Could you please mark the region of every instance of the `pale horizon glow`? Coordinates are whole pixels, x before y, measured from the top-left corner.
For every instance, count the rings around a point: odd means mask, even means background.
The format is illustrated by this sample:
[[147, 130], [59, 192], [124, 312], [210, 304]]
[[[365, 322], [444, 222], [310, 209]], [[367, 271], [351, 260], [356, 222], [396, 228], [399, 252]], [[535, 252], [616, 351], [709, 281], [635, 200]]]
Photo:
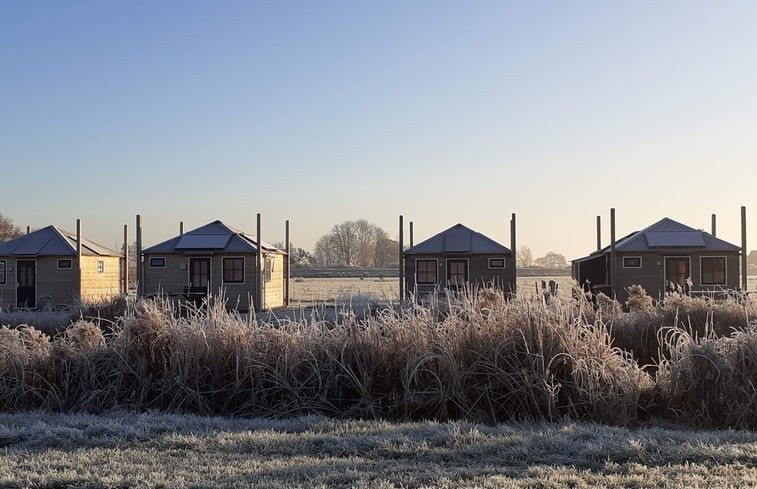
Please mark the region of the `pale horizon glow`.
[[517, 213], [517, 244], [530, 247], [535, 258], [553, 250], [573, 260], [596, 249], [596, 215], [602, 215], [603, 244], [609, 244], [609, 208], [616, 207], [618, 239], [666, 216], [709, 232], [711, 214], [718, 214], [718, 236], [740, 246], [740, 205], [748, 206], [748, 247], [757, 249], [757, 66], [755, 62], [757, 3], [742, 1], [723, 4], [696, 2], [475, 2], [287, 3], [221, 2], [42, 2], [7, 2], [0, 6], [0, 108], [0, 160], [4, 181], [0, 212], [23, 228], [55, 225], [72, 231], [81, 217], [86, 237], [108, 247], [121, 246], [125, 223], [133, 240], [135, 214], [143, 215], [145, 247], [177, 235], [182, 220], [187, 231], [217, 219], [254, 235], [256, 213], [262, 213], [264, 241], [284, 241], [284, 220], [290, 219], [293, 244], [311, 250], [316, 240], [341, 221], [365, 218], [398, 237], [398, 215], [413, 223], [417, 243], [459, 222], [510, 247], [509, 215]]

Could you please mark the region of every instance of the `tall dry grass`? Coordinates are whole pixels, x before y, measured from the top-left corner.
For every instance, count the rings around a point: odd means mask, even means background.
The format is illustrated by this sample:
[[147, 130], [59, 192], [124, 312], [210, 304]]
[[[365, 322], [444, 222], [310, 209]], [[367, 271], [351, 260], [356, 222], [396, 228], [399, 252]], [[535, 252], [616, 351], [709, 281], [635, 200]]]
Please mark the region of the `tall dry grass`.
[[430, 308], [414, 307], [400, 313], [388, 309], [359, 322], [350, 315], [338, 327], [317, 322], [291, 322], [273, 325], [243, 319], [217, 306], [192, 311], [188, 317], [179, 317], [167, 302], [140, 301], [134, 312], [119, 320], [110, 335], [103, 335], [95, 325], [82, 320], [48, 343], [31, 328], [1, 331], [12, 340], [1, 342], [0, 381], [4, 386], [0, 409], [9, 410], [44, 408], [56, 410], [99, 411], [124, 406], [147, 409], [282, 417], [311, 413], [327, 415], [400, 419], [470, 419], [491, 422], [506, 419], [553, 419], [569, 416], [624, 424], [634, 419], [640, 396], [651, 382], [629, 355], [611, 347], [608, 331], [602, 324], [583, 324], [571, 303], [506, 302], [499, 292], [470, 293], [447, 303], [448, 310], [441, 320]]
[[[35, 409], [98, 412], [120, 407], [245, 416], [288, 417], [306, 414], [400, 420], [434, 419], [488, 422], [574, 418], [629, 425], [651, 416], [664, 416], [706, 425], [757, 428], [755, 388], [757, 381], [757, 329], [748, 325], [754, 306], [744, 302], [719, 303], [677, 298], [649, 309], [622, 314], [617, 303], [604, 298], [596, 309], [583, 298], [553, 297], [547, 304], [539, 298], [506, 300], [502, 294], [493, 290], [477, 290], [401, 309], [385, 309], [363, 318], [343, 313], [337, 326], [314, 317], [299, 321], [260, 322], [225, 311], [221, 302], [179, 314], [169, 302], [142, 300], [105, 330], [83, 318], [52, 340], [30, 327], [0, 329], [0, 411]], [[677, 310], [670, 323], [667, 314]], [[704, 330], [695, 328], [701, 318]]]

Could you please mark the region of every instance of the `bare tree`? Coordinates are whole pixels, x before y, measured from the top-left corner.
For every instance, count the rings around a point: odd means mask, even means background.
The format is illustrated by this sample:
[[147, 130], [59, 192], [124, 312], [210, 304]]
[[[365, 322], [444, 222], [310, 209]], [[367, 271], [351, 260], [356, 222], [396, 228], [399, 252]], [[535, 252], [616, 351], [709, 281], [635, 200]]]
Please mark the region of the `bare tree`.
[[354, 265], [355, 260], [357, 253], [357, 226], [355, 221], [346, 221], [336, 225], [332, 229], [332, 235], [341, 264], [348, 266]]
[[22, 231], [20, 227], [14, 224], [10, 218], [0, 214], [0, 243], [9, 241], [22, 235]]
[[314, 256], [316, 263], [322, 266], [332, 266], [339, 263], [338, 254], [335, 244], [333, 235], [329, 234], [321, 237], [316, 243], [314, 249]]
[[[290, 263], [292, 267], [306, 267], [314, 264], [314, 258], [312, 254], [306, 250], [302, 248], [294, 246], [294, 244], [290, 242]], [[278, 241], [273, 243], [273, 246], [283, 251], [287, 249], [284, 242]]]
[[531, 249], [529, 247], [521, 245], [517, 248], [516, 257], [516, 265], [521, 268], [528, 267], [533, 265], [533, 257]]
[[390, 239], [388, 234], [383, 228], [376, 227], [375, 250], [374, 248], [373, 266], [379, 268], [387, 267], [392, 264], [396, 264], [398, 260], [397, 242]]
[[329, 234], [322, 236], [316, 243], [313, 254], [317, 264], [324, 266], [332, 266], [337, 265], [367, 267], [372, 266], [383, 267], [392, 263], [396, 263], [391, 241], [386, 231], [364, 219], [354, 221], [347, 221], [334, 226]]
[[567, 268], [568, 266], [566, 258], [561, 254], [551, 251], [546, 254], [546, 255], [535, 260], [535, 264], [538, 266], [548, 268]]
[[370, 266], [374, 256], [374, 247], [376, 239], [376, 227], [364, 219], [362, 219], [355, 222], [356, 242], [356, 257], [355, 264], [361, 267], [366, 267]]

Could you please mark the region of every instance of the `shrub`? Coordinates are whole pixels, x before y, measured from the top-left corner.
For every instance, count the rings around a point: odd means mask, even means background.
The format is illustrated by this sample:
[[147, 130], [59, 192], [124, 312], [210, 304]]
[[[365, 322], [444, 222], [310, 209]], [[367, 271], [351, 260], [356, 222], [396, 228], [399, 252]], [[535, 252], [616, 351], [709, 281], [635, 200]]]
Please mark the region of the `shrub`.
[[653, 300], [642, 286], [638, 285], [630, 285], [627, 290], [629, 297], [625, 304], [630, 311], [648, 311], [652, 309], [653, 305]]
[[724, 426], [753, 429], [757, 428], [757, 324], [753, 323], [747, 327], [733, 332], [728, 337], [719, 337], [711, 330], [703, 336], [697, 337], [681, 329], [672, 330], [665, 338], [671, 356], [661, 362], [657, 378], [658, 397], [667, 414], [677, 416], [697, 425], [708, 426]]

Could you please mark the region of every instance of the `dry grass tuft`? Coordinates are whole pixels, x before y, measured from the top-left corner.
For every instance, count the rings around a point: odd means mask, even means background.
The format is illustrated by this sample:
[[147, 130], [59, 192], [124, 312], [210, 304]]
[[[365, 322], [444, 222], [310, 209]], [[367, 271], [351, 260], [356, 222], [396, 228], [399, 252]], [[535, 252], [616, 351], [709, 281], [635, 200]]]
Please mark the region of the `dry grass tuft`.
[[630, 285], [627, 290], [630, 298], [625, 303], [629, 310], [634, 311], [650, 311], [653, 307], [653, 300], [642, 286], [638, 285]]
[[670, 331], [665, 339], [670, 356], [661, 362], [657, 378], [659, 397], [665, 408], [677, 416], [697, 425], [738, 427], [757, 429], [757, 323], [752, 323], [748, 327], [734, 331], [727, 337], [718, 336], [714, 331], [708, 331], [700, 338], [678, 328]]

